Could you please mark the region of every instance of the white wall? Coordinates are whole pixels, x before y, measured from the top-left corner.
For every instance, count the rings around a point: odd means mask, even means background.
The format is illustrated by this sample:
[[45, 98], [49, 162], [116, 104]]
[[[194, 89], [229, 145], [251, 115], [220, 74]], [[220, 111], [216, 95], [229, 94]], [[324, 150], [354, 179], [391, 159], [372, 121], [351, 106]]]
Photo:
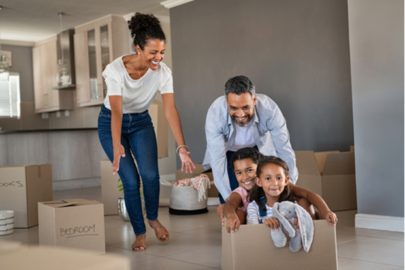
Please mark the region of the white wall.
[[348, 0], [349, 20], [349, 31], [353, 106], [357, 194], [358, 214], [378, 215], [400, 217], [404, 217], [404, 2], [400, 0]]

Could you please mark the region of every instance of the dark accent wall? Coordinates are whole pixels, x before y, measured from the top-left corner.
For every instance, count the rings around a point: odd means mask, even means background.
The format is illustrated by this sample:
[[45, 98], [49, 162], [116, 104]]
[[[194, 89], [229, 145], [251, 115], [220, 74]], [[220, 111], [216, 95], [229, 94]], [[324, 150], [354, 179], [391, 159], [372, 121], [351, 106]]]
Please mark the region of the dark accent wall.
[[348, 151], [353, 142], [352, 104], [349, 53], [347, 1], [337, 0], [250, 0], [196, 0], [170, 10], [172, 43], [174, 88], [176, 104], [180, 114], [185, 138], [195, 162], [202, 162], [206, 146], [204, 126], [207, 111], [212, 102], [223, 93], [225, 81], [236, 75], [247, 75], [255, 85], [258, 93], [266, 94], [278, 104], [286, 118], [292, 145], [295, 150], [309, 150], [320, 151], [335, 150]]

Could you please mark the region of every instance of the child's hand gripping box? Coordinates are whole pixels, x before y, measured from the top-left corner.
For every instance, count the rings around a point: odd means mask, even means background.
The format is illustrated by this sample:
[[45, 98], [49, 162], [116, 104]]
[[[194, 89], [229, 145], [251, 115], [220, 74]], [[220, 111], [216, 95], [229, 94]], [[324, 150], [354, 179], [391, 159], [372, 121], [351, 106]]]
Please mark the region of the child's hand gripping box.
[[263, 224], [253, 225], [241, 225], [239, 230], [236, 233], [228, 234], [224, 226], [222, 230], [222, 261], [221, 265], [223, 270], [244, 270], [248, 269], [263, 270], [273, 269], [282, 270], [300, 269], [301, 270], [338, 270], [337, 257], [336, 234], [335, 227], [328, 224], [326, 220], [314, 220], [314, 238], [309, 252], [306, 252], [302, 249], [295, 253], [289, 250], [289, 240], [284, 248], [275, 247], [270, 234], [270, 228]]
[[332, 211], [340, 211], [357, 209], [356, 191], [355, 170], [354, 152], [341, 152], [337, 151], [325, 152], [301, 151], [295, 151], [297, 167], [299, 173], [299, 177], [296, 185], [316, 193], [321, 196]]

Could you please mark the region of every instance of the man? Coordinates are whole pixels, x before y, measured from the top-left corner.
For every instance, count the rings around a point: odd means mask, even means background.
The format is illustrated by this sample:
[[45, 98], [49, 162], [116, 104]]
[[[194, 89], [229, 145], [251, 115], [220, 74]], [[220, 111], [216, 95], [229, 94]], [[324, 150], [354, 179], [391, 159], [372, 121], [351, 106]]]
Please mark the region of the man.
[[225, 96], [222, 96], [215, 100], [209, 109], [207, 114], [205, 127], [207, 143], [207, 148], [203, 164], [205, 168], [212, 167], [215, 184], [220, 193], [219, 196], [221, 204], [217, 209], [222, 221], [222, 210], [226, 199], [230, 196], [231, 192], [239, 186], [230, 163], [233, 153], [242, 148], [247, 147], [257, 147], [260, 152], [267, 156], [276, 156], [281, 158], [288, 164], [290, 171], [290, 180], [294, 185], [297, 180], [298, 176], [295, 159], [295, 155], [289, 140], [289, 134], [286, 126], [286, 122], [280, 110], [275, 102], [265, 95], [255, 93], [255, 88], [251, 81], [246, 76], [237, 76], [228, 80], [225, 86]]

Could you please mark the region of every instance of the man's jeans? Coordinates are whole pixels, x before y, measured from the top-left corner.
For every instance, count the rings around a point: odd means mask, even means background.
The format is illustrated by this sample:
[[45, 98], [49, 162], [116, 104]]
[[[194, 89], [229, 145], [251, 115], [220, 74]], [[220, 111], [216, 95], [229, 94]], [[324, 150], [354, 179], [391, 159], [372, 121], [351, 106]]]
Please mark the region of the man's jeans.
[[[157, 219], [159, 203], [159, 193], [160, 189], [157, 154], [157, 144], [153, 125], [148, 110], [142, 113], [128, 114], [123, 114], [121, 136], [121, 143], [125, 150], [125, 157], [121, 157], [118, 172], [124, 188], [124, 196], [126, 206], [135, 234], [140, 235], [146, 233], [146, 229], [142, 212], [142, 207], [140, 195], [140, 176], [142, 180], [146, 211], [148, 220], [153, 221]], [[111, 129], [111, 111], [103, 105], [100, 112], [98, 120], [98, 133], [101, 144], [110, 161], [113, 162], [114, 156]], [[135, 158], [136, 164], [132, 156], [132, 153]]]

